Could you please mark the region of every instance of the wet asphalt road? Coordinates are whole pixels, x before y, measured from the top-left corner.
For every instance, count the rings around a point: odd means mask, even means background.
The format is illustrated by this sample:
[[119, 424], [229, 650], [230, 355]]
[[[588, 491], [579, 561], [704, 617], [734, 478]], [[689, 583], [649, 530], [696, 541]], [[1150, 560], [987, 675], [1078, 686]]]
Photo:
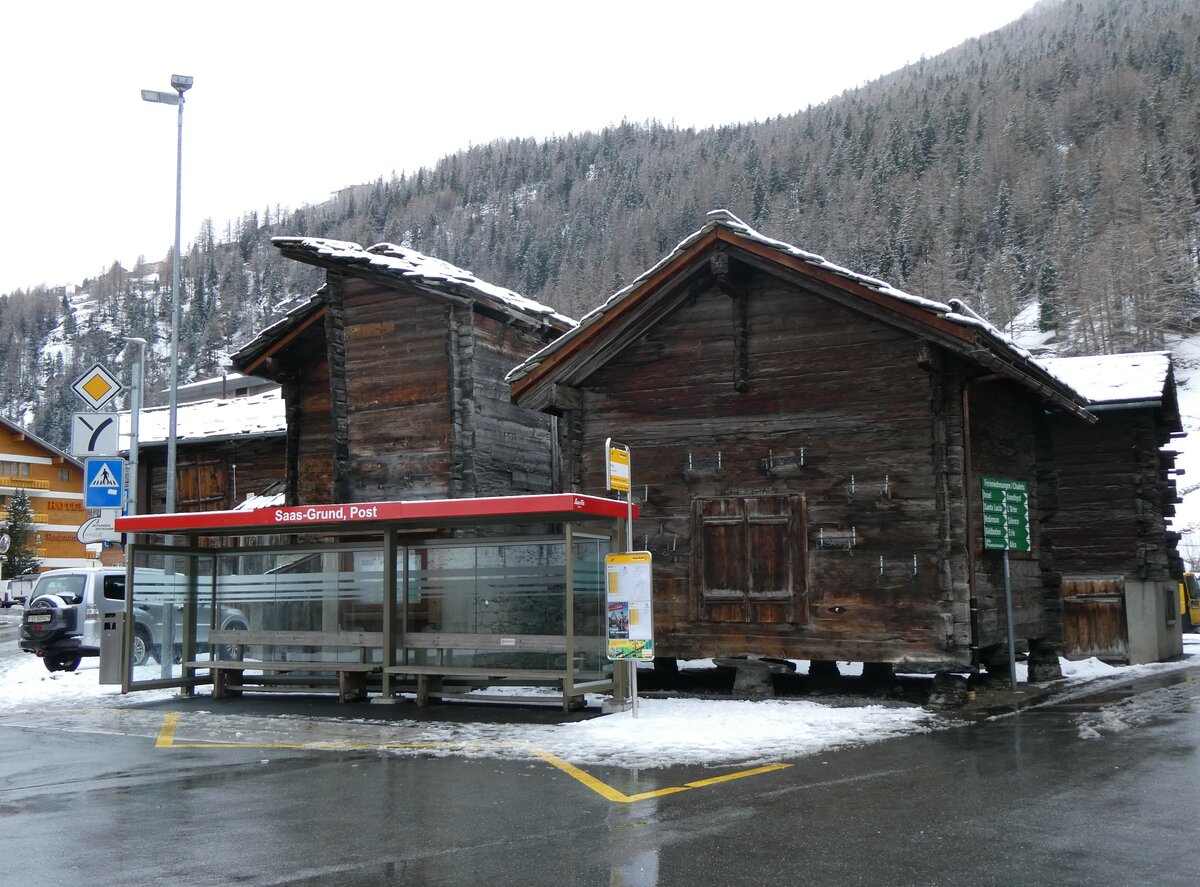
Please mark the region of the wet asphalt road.
[[[1193, 885], [1200, 882], [1200, 684], [1196, 670], [1105, 695], [923, 735], [798, 760], [788, 769], [631, 804], [614, 803], [544, 761], [470, 759], [361, 750], [155, 747], [157, 725], [172, 711], [188, 711], [189, 702], [166, 702], [109, 713], [102, 724], [57, 716], [52, 724], [0, 722], [0, 825], [4, 832], [0, 884], [375, 885], [802, 885]], [[589, 774], [630, 795], [715, 775], [693, 766], [636, 772], [592, 767]], [[234, 701], [263, 715], [281, 711], [282, 702]], [[561, 712], [506, 710], [495, 717], [561, 717]], [[321, 701], [308, 710], [336, 711]]]

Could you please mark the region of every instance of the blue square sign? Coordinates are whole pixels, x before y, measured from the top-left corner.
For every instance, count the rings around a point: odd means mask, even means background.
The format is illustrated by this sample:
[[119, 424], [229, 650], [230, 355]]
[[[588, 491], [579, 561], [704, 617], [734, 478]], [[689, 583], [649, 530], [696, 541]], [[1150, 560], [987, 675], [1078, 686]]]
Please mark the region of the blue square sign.
[[85, 508], [122, 508], [123, 501], [125, 460], [120, 458], [90, 458], [85, 460], [85, 478], [84, 482]]

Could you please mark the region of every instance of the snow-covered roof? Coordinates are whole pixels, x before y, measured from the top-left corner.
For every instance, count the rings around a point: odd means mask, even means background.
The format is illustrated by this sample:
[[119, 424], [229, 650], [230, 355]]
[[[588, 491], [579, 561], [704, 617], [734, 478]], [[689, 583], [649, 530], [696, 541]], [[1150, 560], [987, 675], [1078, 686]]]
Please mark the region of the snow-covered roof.
[[740, 240], [765, 247], [803, 263], [823, 275], [835, 275], [883, 297], [898, 309], [902, 306], [924, 312], [932, 322], [945, 322], [972, 332], [983, 349], [973, 348], [970, 352], [982, 362], [993, 362], [991, 358], [998, 358], [1007, 367], [1012, 367], [1036, 389], [1056, 400], [1070, 410], [1086, 416], [1073, 392], [1045, 370], [1029, 352], [958, 299], [943, 302], [922, 297], [901, 290], [882, 280], [850, 270], [791, 244], [765, 236], [749, 226], [727, 210], [719, 209], [708, 213], [705, 225], [684, 239], [656, 264], [581, 319], [575, 328], [565, 333], [509, 372], [505, 381], [516, 383], [533, 373], [550, 358], [579, 339], [669, 266], [718, 228]]
[[[280, 392], [276, 390], [246, 397], [226, 399], [211, 399], [177, 405], [176, 442], [212, 441], [235, 438], [246, 435], [260, 436], [283, 435], [286, 431], [285, 404]], [[156, 407], [142, 410], [139, 421], [139, 441], [142, 446], [166, 443], [169, 425], [169, 407]], [[122, 439], [128, 441], [131, 431], [130, 412], [123, 412], [120, 417]]]
[[1039, 361], [1054, 375], [1079, 392], [1092, 403], [1104, 405], [1161, 403], [1172, 368], [1170, 351], [1052, 358], [1043, 358]]
[[382, 243], [366, 248], [355, 243], [321, 238], [301, 237], [273, 237], [272, 244], [297, 259], [326, 267], [337, 265], [367, 267], [374, 271], [392, 275], [427, 290], [470, 296], [478, 302], [488, 303], [508, 313], [566, 328], [574, 327], [575, 321], [549, 307], [508, 289], [480, 280], [470, 272], [433, 257], [390, 243]]
[[324, 307], [327, 301], [326, 287], [322, 286], [315, 294], [291, 307], [279, 320], [258, 332], [252, 339], [236, 348], [229, 358], [232, 365], [244, 369], [257, 361], [264, 353], [268, 353], [273, 343], [286, 338], [294, 331], [303, 329]]
[[282, 484], [277, 482], [258, 492], [250, 494], [232, 510], [237, 511], [253, 511], [260, 508], [277, 507], [285, 504], [285, 495]]

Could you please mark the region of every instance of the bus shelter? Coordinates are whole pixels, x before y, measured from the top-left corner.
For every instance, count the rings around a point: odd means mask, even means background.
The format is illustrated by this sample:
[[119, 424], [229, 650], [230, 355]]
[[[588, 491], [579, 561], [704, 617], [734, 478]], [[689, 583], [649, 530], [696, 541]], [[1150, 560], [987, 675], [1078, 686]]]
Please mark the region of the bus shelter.
[[281, 691], [336, 686], [342, 699], [361, 698], [375, 690], [384, 701], [411, 690], [420, 702], [490, 686], [543, 684], [560, 687], [564, 708], [582, 707], [584, 693], [613, 691], [612, 668], [606, 657], [605, 555], [620, 549], [628, 507], [624, 502], [573, 494], [271, 507], [252, 510], [130, 516], [118, 519], [115, 529], [129, 535], [122, 666], [122, 691], [176, 687], [189, 694], [199, 685], [212, 684], [214, 697], [250, 690]]

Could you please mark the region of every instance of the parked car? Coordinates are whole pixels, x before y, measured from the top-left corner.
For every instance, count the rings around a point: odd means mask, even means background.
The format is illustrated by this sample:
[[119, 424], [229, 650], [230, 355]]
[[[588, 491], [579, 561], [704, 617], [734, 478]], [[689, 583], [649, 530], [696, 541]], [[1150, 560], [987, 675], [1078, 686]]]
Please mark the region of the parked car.
[[7, 609], [16, 604], [25, 604], [29, 592], [37, 578], [37, 574], [27, 574], [8, 580], [3, 580], [0, 584], [0, 605]]
[[[49, 671], [74, 671], [84, 656], [99, 656], [102, 619], [107, 615], [125, 612], [125, 568], [79, 569], [50, 570], [40, 575], [27, 604], [21, 627], [19, 643], [21, 649], [39, 656]], [[161, 658], [162, 630], [166, 623], [163, 617], [164, 604], [135, 602], [133, 610], [132, 664], [136, 667]], [[249, 621], [241, 611], [231, 607], [220, 607], [216, 628], [227, 630], [247, 630]], [[208, 631], [214, 626], [211, 606], [200, 605], [197, 612], [197, 641], [201, 651], [207, 650]], [[180, 659], [182, 644], [182, 607], [168, 603], [174, 615], [172, 654], [176, 660]]]

